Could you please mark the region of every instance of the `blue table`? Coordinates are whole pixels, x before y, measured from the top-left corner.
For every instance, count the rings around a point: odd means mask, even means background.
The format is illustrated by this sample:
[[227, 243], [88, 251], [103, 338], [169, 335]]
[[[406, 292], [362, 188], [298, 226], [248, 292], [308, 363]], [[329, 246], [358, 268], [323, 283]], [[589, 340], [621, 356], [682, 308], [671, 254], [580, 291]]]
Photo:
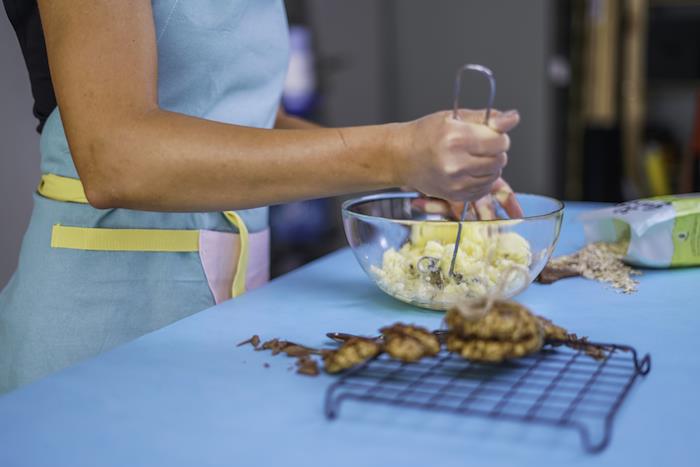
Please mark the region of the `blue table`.
[[[198, 314], [0, 398], [0, 466], [117, 466], [302, 465], [306, 466], [409, 465], [539, 466], [556, 462], [567, 465], [697, 466], [700, 429], [700, 361], [698, 349], [700, 269], [644, 272], [637, 295], [623, 296], [587, 280], [569, 279], [549, 286], [533, 285], [518, 300], [572, 330], [599, 340], [631, 344], [653, 356], [652, 372], [635, 385], [618, 414], [610, 446], [598, 456], [584, 453], [575, 431], [357, 403], [344, 403], [340, 418], [330, 422], [323, 415], [323, 397], [334, 376], [304, 377], [289, 369], [294, 360], [234, 345], [257, 332], [264, 338], [280, 337], [314, 346], [326, 345], [325, 331], [336, 330], [366, 334], [397, 320], [438, 327], [441, 315], [406, 306], [382, 294], [364, 274], [346, 249], [283, 277], [260, 290]], [[581, 230], [574, 217], [585, 205], [570, 204], [557, 254], [569, 253], [583, 245]]]

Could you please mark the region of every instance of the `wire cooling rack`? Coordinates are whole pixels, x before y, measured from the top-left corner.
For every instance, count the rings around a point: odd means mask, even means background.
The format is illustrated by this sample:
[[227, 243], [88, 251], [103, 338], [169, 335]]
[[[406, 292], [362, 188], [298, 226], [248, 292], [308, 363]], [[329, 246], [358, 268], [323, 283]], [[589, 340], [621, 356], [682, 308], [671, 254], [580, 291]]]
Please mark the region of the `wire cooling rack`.
[[326, 391], [325, 415], [330, 419], [337, 418], [342, 401], [351, 400], [498, 419], [572, 428], [578, 431], [584, 449], [589, 452], [600, 452], [609, 444], [614, 417], [637, 378], [650, 372], [651, 358], [648, 353], [640, 359], [635, 348], [623, 345], [594, 343], [606, 349], [602, 359], [596, 361], [581, 350], [549, 345], [537, 354], [497, 365], [471, 363], [459, 357], [444, 351], [435, 357], [408, 364], [396, 361], [383, 354], [345, 373]]

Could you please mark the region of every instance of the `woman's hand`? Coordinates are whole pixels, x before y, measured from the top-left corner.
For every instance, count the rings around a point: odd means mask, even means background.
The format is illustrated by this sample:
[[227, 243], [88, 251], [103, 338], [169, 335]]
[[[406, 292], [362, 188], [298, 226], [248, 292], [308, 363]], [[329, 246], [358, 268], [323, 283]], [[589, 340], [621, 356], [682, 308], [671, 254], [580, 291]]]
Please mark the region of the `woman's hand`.
[[[510, 219], [523, 218], [523, 210], [518, 202], [510, 185], [500, 177], [492, 186], [491, 192], [485, 196], [471, 203], [469, 207], [469, 219], [490, 220], [497, 218], [496, 209], [497, 209], [496, 202], [500, 205], [506, 213]], [[464, 202], [450, 202], [450, 208], [455, 218], [459, 219], [464, 206]]]
[[[497, 218], [496, 207], [495, 203], [499, 203], [510, 219], [523, 218], [523, 210], [518, 202], [512, 189], [504, 179], [500, 178], [492, 185], [491, 193], [469, 204], [467, 220], [491, 220]], [[439, 199], [425, 198], [419, 198], [412, 201], [413, 207], [422, 211], [434, 214], [439, 214], [449, 219], [459, 220], [464, 206], [465, 202], [451, 202]]]
[[519, 123], [519, 115], [516, 111], [502, 112], [493, 111], [487, 126], [483, 124], [484, 112], [463, 110], [460, 113], [460, 120], [453, 119], [450, 112], [442, 112], [430, 115], [409, 123], [402, 127], [406, 144], [405, 149], [399, 153], [396, 169], [397, 174], [403, 185], [410, 186], [430, 196], [458, 202], [473, 202], [482, 198], [491, 193], [495, 183], [500, 179], [502, 170], [507, 163], [507, 152], [510, 146], [510, 140], [507, 133]]
[[[496, 219], [496, 202], [502, 207], [511, 219], [518, 218], [522, 218], [524, 213], [514, 194], [513, 190], [507, 182], [500, 177], [492, 186], [491, 193], [480, 199], [472, 203], [475, 217], [480, 220], [487, 220]], [[460, 213], [456, 215], [460, 217], [463, 206], [462, 202], [455, 205], [453, 202], [453, 211]]]

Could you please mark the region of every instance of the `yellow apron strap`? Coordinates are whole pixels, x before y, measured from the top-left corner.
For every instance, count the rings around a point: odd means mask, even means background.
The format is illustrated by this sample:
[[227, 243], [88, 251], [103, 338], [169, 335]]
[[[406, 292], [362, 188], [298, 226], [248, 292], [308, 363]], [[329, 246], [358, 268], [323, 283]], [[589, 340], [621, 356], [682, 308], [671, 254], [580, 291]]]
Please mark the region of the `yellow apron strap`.
[[63, 248], [98, 251], [127, 251], [150, 252], [199, 252], [199, 230], [168, 230], [134, 229], [89, 228], [54, 225], [52, 229], [51, 247], [56, 248]]
[[[199, 252], [199, 230], [119, 229], [89, 228], [54, 225], [52, 233], [51, 246], [55, 248], [65, 248], [85, 250], [106, 251], [174, 252]], [[51, 174], [43, 174], [37, 192], [45, 197], [56, 201], [88, 204], [81, 181], [80, 180]], [[239, 231], [240, 251], [236, 271], [231, 290], [232, 297], [237, 297], [245, 292], [246, 278], [249, 256], [249, 233], [241, 217], [235, 211], [224, 211], [223, 216]]]
[[80, 203], [84, 204], [88, 203], [82, 184], [79, 179], [76, 179], [49, 174], [44, 174], [37, 189], [38, 193], [45, 197], [56, 201]]
[[247, 267], [248, 269], [249, 245], [248, 230], [240, 216], [235, 211], [225, 211], [223, 213], [226, 219], [234, 226], [238, 229], [240, 240], [240, 250], [236, 272], [232, 285], [232, 297], [236, 297], [243, 294], [245, 291]]

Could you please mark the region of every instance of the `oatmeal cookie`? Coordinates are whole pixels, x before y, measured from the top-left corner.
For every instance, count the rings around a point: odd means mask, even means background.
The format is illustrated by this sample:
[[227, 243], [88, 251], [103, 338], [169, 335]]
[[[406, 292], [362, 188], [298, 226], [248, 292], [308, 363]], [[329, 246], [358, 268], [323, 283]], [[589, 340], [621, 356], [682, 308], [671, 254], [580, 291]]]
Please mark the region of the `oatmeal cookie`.
[[435, 356], [440, 350], [440, 343], [435, 334], [422, 327], [397, 323], [389, 327], [385, 327], [380, 330], [384, 338], [386, 352], [393, 358], [406, 362], [414, 362], [419, 360], [425, 356]]
[[543, 344], [543, 338], [541, 333], [535, 333], [528, 337], [513, 341], [503, 340], [473, 338], [465, 339], [453, 334], [448, 336], [446, 342], [448, 351], [461, 355], [465, 359], [477, 362], [498, 363], [506, 360], [525, 356], [540, 350]]
[[324, 366], [325, 370], [329, 373], [337, 373], [348, 369], [363, 363], [381, 353], [382, 349], [381, 345], [374, 340], [354, 337], [348, 340], [339, 348], [336, 350], [325, 352], [323, 356]]
[[525, 307], [515, 302], [497, 300], [487, 312], [481, 314], [477, 313], [472, 317], [457, 308], [449, 309], [445, 316], [445, 321], [450, 332], [460, 337], [490, 340], [518, 341], [541, 333], [541, 325], [537, 318]]

